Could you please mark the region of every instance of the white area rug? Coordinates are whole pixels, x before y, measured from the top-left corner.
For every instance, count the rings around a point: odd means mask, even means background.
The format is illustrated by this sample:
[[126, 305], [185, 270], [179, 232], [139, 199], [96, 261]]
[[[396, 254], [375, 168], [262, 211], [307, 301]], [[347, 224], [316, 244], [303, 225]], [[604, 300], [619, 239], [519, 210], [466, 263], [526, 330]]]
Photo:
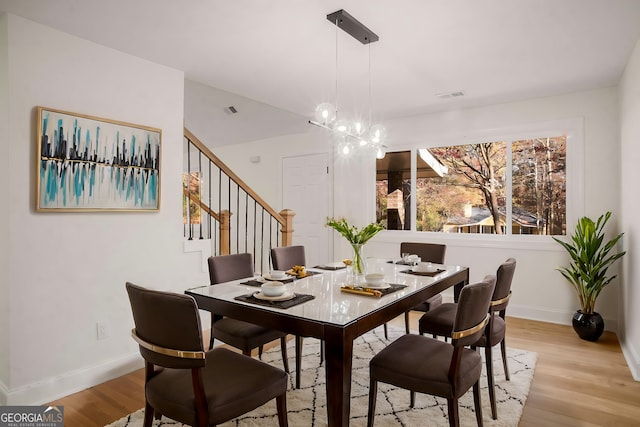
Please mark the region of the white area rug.
[[[494, 350], [494, 368], [498, 413], [498, 420], [492, 420], [484, 368], [481, 381], [481, 395], [484, 425], [496, 427], [517, 426], [528, 394], [536, 363], [536, 353], [508, 348], [508, 363], [511, 376], [510, 382], [505, 379], [498, 345]], [[295, 371], [290, 377], [290, 387], [287, 393], [288, 421], [291, 427], [326, 426], [326, 398], [324, 365], [319, 364], [319, 340], [309, 338], [304, 340], [303, 353], [301, 390], [294, 389]], [[379, 382], [376, 409], [375, 426], [448, 426], [447, 407], [446, 400], [422, 394], [416, 394], [416, 408], [409, 408], [409, 392]], [[392, 341], [403, 334], [405, 330], [389, 326], [389, 341], [385, 341], [382, 326], [358, 338], [354, 343], [353, 369], [351, 399], [351, 426], [366, 426], [368, 400], [369, 372], [368, 365], [370, 358]], [[226, 427], [237, 426], [277, 426], [275, 400], [245, 415], [222, 425]], [[461, 426], [477, 426], [473, 407], [473, 395], [470, 389], [461, 399], [459, 407]], [[109, 427], [142, 427], [143, 410], [139, 410], [109, 425]], [[277, 347], [264, 354], [263, 361], [282, 367], [281, 348]], [[155, 420], [153, 426], [183, 426], [164, 417], [160, 420]], [[290, 368], [295, 370], [293, 339], [289, 341], [288, 351]]]

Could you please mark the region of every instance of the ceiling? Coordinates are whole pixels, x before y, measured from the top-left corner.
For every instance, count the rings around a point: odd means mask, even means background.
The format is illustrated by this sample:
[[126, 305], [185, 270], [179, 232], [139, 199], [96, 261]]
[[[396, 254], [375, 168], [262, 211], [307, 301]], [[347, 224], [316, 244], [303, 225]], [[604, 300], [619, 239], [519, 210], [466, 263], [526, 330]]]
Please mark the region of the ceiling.
[[[107, 0], [0, 0], [0, 11], [5, 11], [124, 52], [184, 71], [187, 79], [220, 89], [268, 108], [278, 108], [290, 123], [292, 112], [305, 123], [319, 101], [335, 102], [337, 72], [339, 112], [347, 116], [358, 114], [382, 120], [413, 115], [571, 92], [617, 85], [632, 50], [640, 37], [640, 0], [453, 0], [447, 1], [425, 0], [319, 0], [311, 1], [289, 0]], [[363, 45], [330, 23], [325, 15], [343, 8], [376, 33], [381, 39], [369, 45]], [[465, 96], [441, 99], [434, 94], [462, 90]]]

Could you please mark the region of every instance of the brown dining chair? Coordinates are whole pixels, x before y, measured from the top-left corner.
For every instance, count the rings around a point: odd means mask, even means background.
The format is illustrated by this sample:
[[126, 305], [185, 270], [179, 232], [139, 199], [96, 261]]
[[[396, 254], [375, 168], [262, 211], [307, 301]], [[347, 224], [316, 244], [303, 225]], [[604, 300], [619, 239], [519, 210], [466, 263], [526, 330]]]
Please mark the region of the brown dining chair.
[[[280, 339], [284, 369], [288, 374], [289, 370], [286, 343], [286, 333], [268, 328], [248, 322], [211, 313], [211, 331], [209, 348], [213, 348], [214, 338], [241, 350], [246, 355], [251, 355], [251, 349], [259, 348], [259, 358], [261, 358], [264, 344]], [[242, 253], [209, 257], [208, 262], [211, 285], [227, 282], [234, 280], [253, 277], [254, 272], [252, 255], [248, 253]]]
[[399, 337], [370, 360], [370, 379], [368, 417], [368, 426], [373, 427], [377, 394], [377, 383], [381, 382], [410, 390], [410, 407], [415, 407], [415, 392], [439, 396], [447, 399], [450, 426], [459, 426], [458, 399], [473, 387], [474, 405], [478, 427], [482, 427], [482, 411], [480, 397], [479, 381], [482, 369], [482, 358], [479, 352], [466, 347], [476, 342], [484, 332], [489, 317], [488, 308], [495, 285], [495, 276], [486, 276], [481, 282], [464, 286], [461, 290], [455, 318], [451, 344], [421, 335], [407, 334]]
[[[485, 356], [488, 385], [493, 420], [497, 418], [497, 408], [494, 383], [492, 347], [500, 343], [502, 360], [506, 380], [510, 380], [507, 362], [505, 337], [506, 329], [505, 317], [507, 305], [511, 295], [511, 286], [516, 266], [515, 258], [509, 258], [498, 267], [496, 285], [488, 311], [490, 315], [489, 322], [485, 332], [473, 346], [485, 348]], [[420, 334], [428, 333], [436, 336], [451, 337], [456, 309], [456, 303], [445, 303], [422, 316], [419, 322], [419, 328]]]
[[132, 331], [132, 337], [139, 345], [140, 352], [145, 361], [145, 392], [144, 427], [151, 427], [155, 413], [156, 419], [164, 416], [191, 426], [214, 426], [235, 418], [265, 404], [275, 398], [280, 427], [287, 426], [286, 392], [289, 376], [280, 369], [224, 348], [217, 348], [210, 351], [204, 350], [197, 304], [191, 296], [161, 291], [150, 290], [127, 282], [126, 287], [132, 309], [135, 327]]
[[[295, 246], [283, 247], [275, 247], [271, 249], [271, 257], [272, 265], [275, 270], [280, 270], [284, 271], [289, 270], [295, 266], [306, 266], [305, 247], [300, 245]], [[296, 362], [296, 388], [299, 389], [301, 381], [301, 368], [303, 337], [296, 334], [295, 340]], [[324, 360], [324, 341], [320, 339], [320, 363], [322, 364]]]
[[[406, 253], [418, 255], [423, 262], [430, 262], [438, 264], [444, 264], [446, 249], [446, 245], [442, 244], [438, 244], [417, 242], [402, 242], [400, 246], [400, 255]], [[404, 313], [405, 325], [406, 334], [410, 334], [409, 321], [409, 311], [419, 311], [426, 312], [436, 307], [441, 304], [443, 299], [441, 294], [437, 294]], [[385, 339], [388, 339], [388, 330], [386, 322], [384, 328]]]
[[295, 266], [306, 266], [305, 251], [304, 246], [275, 247], [271, 249], [271, 257], [273, 268], [276, 270], [281, 270], [285, 271], [290, 269]]

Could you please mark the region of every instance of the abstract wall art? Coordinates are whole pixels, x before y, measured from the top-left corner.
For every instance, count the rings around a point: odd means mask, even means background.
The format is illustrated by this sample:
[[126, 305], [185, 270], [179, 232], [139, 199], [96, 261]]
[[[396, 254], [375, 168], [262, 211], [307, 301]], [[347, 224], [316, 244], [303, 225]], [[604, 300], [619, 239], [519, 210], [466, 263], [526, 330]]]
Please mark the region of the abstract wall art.
[[37, 191], [36, 210], [44, 211], [158, 211], [160, 204], [160, 166], [161, 130], [154, 128], [37, 106], [37, 136], [38, 140]]

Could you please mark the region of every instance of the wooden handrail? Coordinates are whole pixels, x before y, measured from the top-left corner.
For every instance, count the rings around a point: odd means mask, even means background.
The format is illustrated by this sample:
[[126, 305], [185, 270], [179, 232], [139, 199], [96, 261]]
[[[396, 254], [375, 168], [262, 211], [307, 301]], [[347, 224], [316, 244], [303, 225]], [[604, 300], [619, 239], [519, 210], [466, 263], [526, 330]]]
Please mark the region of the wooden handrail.
[[277, 221], [283, 226], [286, 226], [286, 220], [281, 214], [277, 212], [241, 179], [205, 145], [185, 127], [184, 130], [184, 136], [210, 160], [219, 167], [222, 172], [223, 172], [259, 204]]
[[194, 202], [196, 204], [203, 210], [218, 221], [220, 221], [220, 217], [219, 214], [210, 209], [210, 207], [203, 203], [198, 196], [188, 190], [184, 188], [183, 189], [183, 194], [187, 197], [188, 197], [190, 201]]

